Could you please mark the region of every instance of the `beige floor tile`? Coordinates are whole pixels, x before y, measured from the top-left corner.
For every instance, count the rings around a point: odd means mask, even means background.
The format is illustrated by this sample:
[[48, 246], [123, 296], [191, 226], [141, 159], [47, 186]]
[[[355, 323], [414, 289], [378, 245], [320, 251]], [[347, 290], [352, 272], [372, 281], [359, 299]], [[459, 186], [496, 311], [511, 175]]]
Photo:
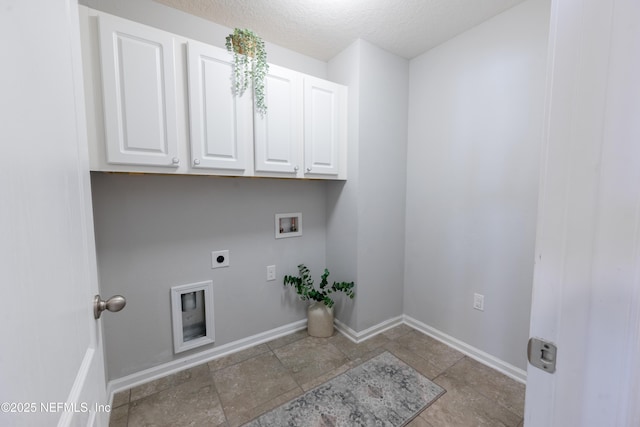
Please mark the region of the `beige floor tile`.
[[346, 355], [351, 360], [355, 360], [376, 349], [390, 342], [389, 338], [381, 334], [375, 336], [369, 339], [357, 344], [352, 341], [341, 333], [337, 333], [328, 340], [332, 344]]
[[271, 350], [282, 347], [293, 342], [303, 339], [309, 336], [306, 329], [304, 329], [282, 337], [276, 339], [266, 343]]
[[249, 359], [261, 354], [269, 352], [270, 350], [267, 344], [261, 344], [256, 346], [248, 348], [221, 358], [208, 362], [209, 369], [212, 371], [216, 371]]
[[301, 384], [301, 389], [306, 392], [314, 388], [347, 371], [354, 366], [350, 363], [346, 363], [326, 373], [314, 378], [309, 381], [305, 383]]
[[417, 355], [406, 347], [401, 345], [394, 341], [384, 346], [384, 349], [390, 352], [413, 368], [424, 376], [432, 380], [441, 373], [441, 369], [432, 364], [426, 359]]
[[170, 377], [166, 376], [135, 387], [131, 388], [131, 395], [132, 399], [129, 401], [134, 401], [151, 395], [161, 391], [169, 388], [172, 386]]
[[446, 389], [446, 393], [419, 415], [434, 427], [472, 427], [497, 426], [516, 427], [520, 421], [520, 417], [494, 402], [467, 385], [452, 377], [448, 377], [443, 374], [435, 379], [434, 382]]
[[205, 364], [175, 373], [133, 388], [131, 390], [130, 401], [132, 402], [170, 388], [192, 380], [198, 378], [204, 377], [209, 378], [210, 374], [207, 365]]
[[415, 418], [405, 427], [433, 427], [426, 420], [419, 416]]
[[401, 324], [386, 331], [381, 334], [392, 340], [394, 340], [410, 332], [414, 331], [414, 329], [405, 324]]
[[361, 355], [356, 359], [354, 359], [349, 363], [351, 367], [354, 367], [359, 365], [385, 352], [385, 351], [389, 351], [384, 347], [386, 346], [381, 346]]
[[125, 404], [129, 403], [130, 397], [130, 390], [127, 390], [115, 393], [113, 399], [112, 404], [112, 408], [116, 408]]
[[395, 341], [429, 362], [442, 372], [454, 364], [464, 356], [463, 354], [441, 342], [419, 332], [414, 330], [397, 338]]
[[305, 383], [301, 384], [301, 388], [305, 391], [310, 390], [320, 385], [341, 374], [346, 372], [350, 369], [359, 365], [373, 358], [386, 351], [388, 351], [383, 347], [379, 347], [363, 355], [357, 359], [349, 361], [342, 365]]
[[292, 390], [299, 388], [296, 382], [287, 370], [272, 353], [269, 352], [213, 372], [213, 377], [225, 414], [229, 420], [236, 419], [239, 415], [266, 403]]
[[129, 426], [225, 426], [226, 418], [212, 380], [206, 377], [200, 377], [166, 389], [142, 399], [137, 400], [130, 404], [129, 419]]
[[109, 427], [127, 427], [128, 423], [128, 419], [129, 405], [125, 404], [112, 409], [109, 416]]
[[521, 417], [524, 417], [525, 391], [525, 385], [518, 382], [497, 371], [482, 364], [468, 357], [464, 357], [453, 366], [446, 371], [446, 375], [457, 379], [464, 382], [477, 391], [492, 400], [503, 406]]
[[269, 411], [298, 397], [304, 393], [300, 388], [296, 388], [264, 403], [256, 407], [243, 409], [229, 417], [229, 427], [238, 427]]
[[301, 385], [309, 382], [349, 362], [346, 356], [325, 338], [320, 338], [308, 337], [274, 350], [274, 353], [282, 363], [291, 373], [296, 382]]

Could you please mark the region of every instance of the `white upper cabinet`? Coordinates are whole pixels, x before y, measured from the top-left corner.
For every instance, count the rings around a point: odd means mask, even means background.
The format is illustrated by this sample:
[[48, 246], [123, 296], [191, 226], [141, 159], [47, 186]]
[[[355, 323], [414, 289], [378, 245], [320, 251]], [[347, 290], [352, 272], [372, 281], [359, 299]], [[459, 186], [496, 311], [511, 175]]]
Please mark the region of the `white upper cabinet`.
[[248, 92], [241, 97], [234, 96], [230, 78], [233, 73], [232, 57], [226, 50], [194, 41], [188, 41], [188, 84], [191, 164], [192, 168], [206, 168], [235, 171], [242, 175], [247, 168], [247, 152], [253, 143], [252, 120], [252, 98]]
[[264, 116], [257, 112], [254, 115], [255, 143], [255, 169], [258, 174], [269, 175], [341, 179], [345, 179], [346, 147], [347, 136], [346, 111], [347, 94], [344, 86], [279, 67], [270, 64], [270, 69], [265, 81], [265, 96], [267, 111]]
[[178, 154], [175, 63], [174, 50], [174, 40], [171, 34], [107, 15], [100, 15], [98, 24], [99, 32], [100, 60], [102, 76], [104, 119], [107, 163], [141, 165], [150, 165], [166, 167], [178, 167], [180, 161]]
[[275, 177], [346, 180], [347, 126], [347, 87], [271, 64], [265, 79], [266, 114], [255, 112], [252, 90], [239, 97], [233, 91], [233, 55], [223, 49], [79, 5], [90, 166], [93, 171]]
[[274, 172], [296, 176], [301, 166], [300, 159], [302, 134], [302, 77], [300, 73], [270, 64], [268, 73], [265, 78], [265, 99], [268, 111], [263, 115], [256, 111], [254, 115], [255, 161], [255, 172]]
[[346, 134], [346, 90], [344, 86], [309, 76], [305, 76], [304, 81], [304, 155], [305, 175], [338, 175], [341, 155], [340, 150], [345, 144], [347, 135]]

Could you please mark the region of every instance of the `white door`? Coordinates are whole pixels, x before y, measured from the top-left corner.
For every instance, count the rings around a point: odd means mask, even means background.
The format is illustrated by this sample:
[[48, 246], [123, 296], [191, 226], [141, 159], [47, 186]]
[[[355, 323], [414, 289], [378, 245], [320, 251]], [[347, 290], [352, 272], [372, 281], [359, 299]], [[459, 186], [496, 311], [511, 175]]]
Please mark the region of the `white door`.
[[223, 49], [193, 41], [188, 41], [188, 83], [191, 159], [193, 168], [204, 168], [228, 170], [241, 174], [247, 169], [247, 152], [253, 143], [252, 120], [252, 98], [249, 91], [240, 97], [234, 95], [230, 81], [233, 71], [232, 55]]
[[265, 78], [265, 98], [268, 111], [263, 115], [257, 111], [254, 115], [255, 149], [255, 172], [279, 172], [295, 177], [301, 167], [299, 155], [302, 144], [302, 110], [303, 106], [302, 89], [302, 77], [300, 73], [270, 64], [268, 73]]
[[525, 427], [591, 427], [640, 426], [640, 72], [640, 3], [636, 0], [554, 0], [552, 5], [546, 121], [530, 335], [551, 341], [558, 346], [556, 373], [550, 374], [529, 365], [526, 396]]
[[107, 163], [163, 166], [175, 168], [179, 167], [175, 68], [174, 39], [172, 34], [127, 20], [100, 13], [98, 22], [99, 32], [101, 68], [102, 75]]
[[304, 76], [304, 144], [305, 174], [338, 175], [339, 171], [339, 154], [340, 146], [346, 143], [346, 96], [346, 90], [344, 86], [309, 76]]
[[97, 285], [82, 82], [77, 2], [73, 0], [16, 1], [3, 1], [0, 10], [0, 49], [3, 64], [0, 68], [0, 134], [5, 161], [0, 169], [0, 281], [0, 336], [2, 340], [0, 355], [0, 426], [106, 425], [107, 412], [100, 412], [106, 403], [104, 366], [99, 323], [92, 318], [92, 300], [97, 291]]

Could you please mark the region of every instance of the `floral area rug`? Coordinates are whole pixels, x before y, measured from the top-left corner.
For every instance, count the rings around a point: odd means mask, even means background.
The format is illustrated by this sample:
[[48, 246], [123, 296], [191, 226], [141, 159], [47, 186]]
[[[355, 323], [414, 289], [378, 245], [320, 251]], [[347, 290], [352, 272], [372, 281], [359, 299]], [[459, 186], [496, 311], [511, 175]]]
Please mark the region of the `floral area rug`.
[[388, 352], [385, 352], [358, 366], [307, 392], [303, 395], [261, 416], [249, 423], [244, 427], [341, 427], [370, 426], [399, 427], [404, 426], [445, 392], [443, 388], [432, 382]]

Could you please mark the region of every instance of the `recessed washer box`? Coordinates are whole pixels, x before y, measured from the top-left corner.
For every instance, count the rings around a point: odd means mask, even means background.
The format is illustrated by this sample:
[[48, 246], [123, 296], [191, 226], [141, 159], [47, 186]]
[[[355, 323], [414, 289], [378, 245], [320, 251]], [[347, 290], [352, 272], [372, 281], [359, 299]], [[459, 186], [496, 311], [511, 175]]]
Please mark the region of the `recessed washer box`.
[[220, 251], [213, 251], [211, 254], [212, 265], [212, 269], [224, 267], [229, 267], [229, 250], [222, 250]]

